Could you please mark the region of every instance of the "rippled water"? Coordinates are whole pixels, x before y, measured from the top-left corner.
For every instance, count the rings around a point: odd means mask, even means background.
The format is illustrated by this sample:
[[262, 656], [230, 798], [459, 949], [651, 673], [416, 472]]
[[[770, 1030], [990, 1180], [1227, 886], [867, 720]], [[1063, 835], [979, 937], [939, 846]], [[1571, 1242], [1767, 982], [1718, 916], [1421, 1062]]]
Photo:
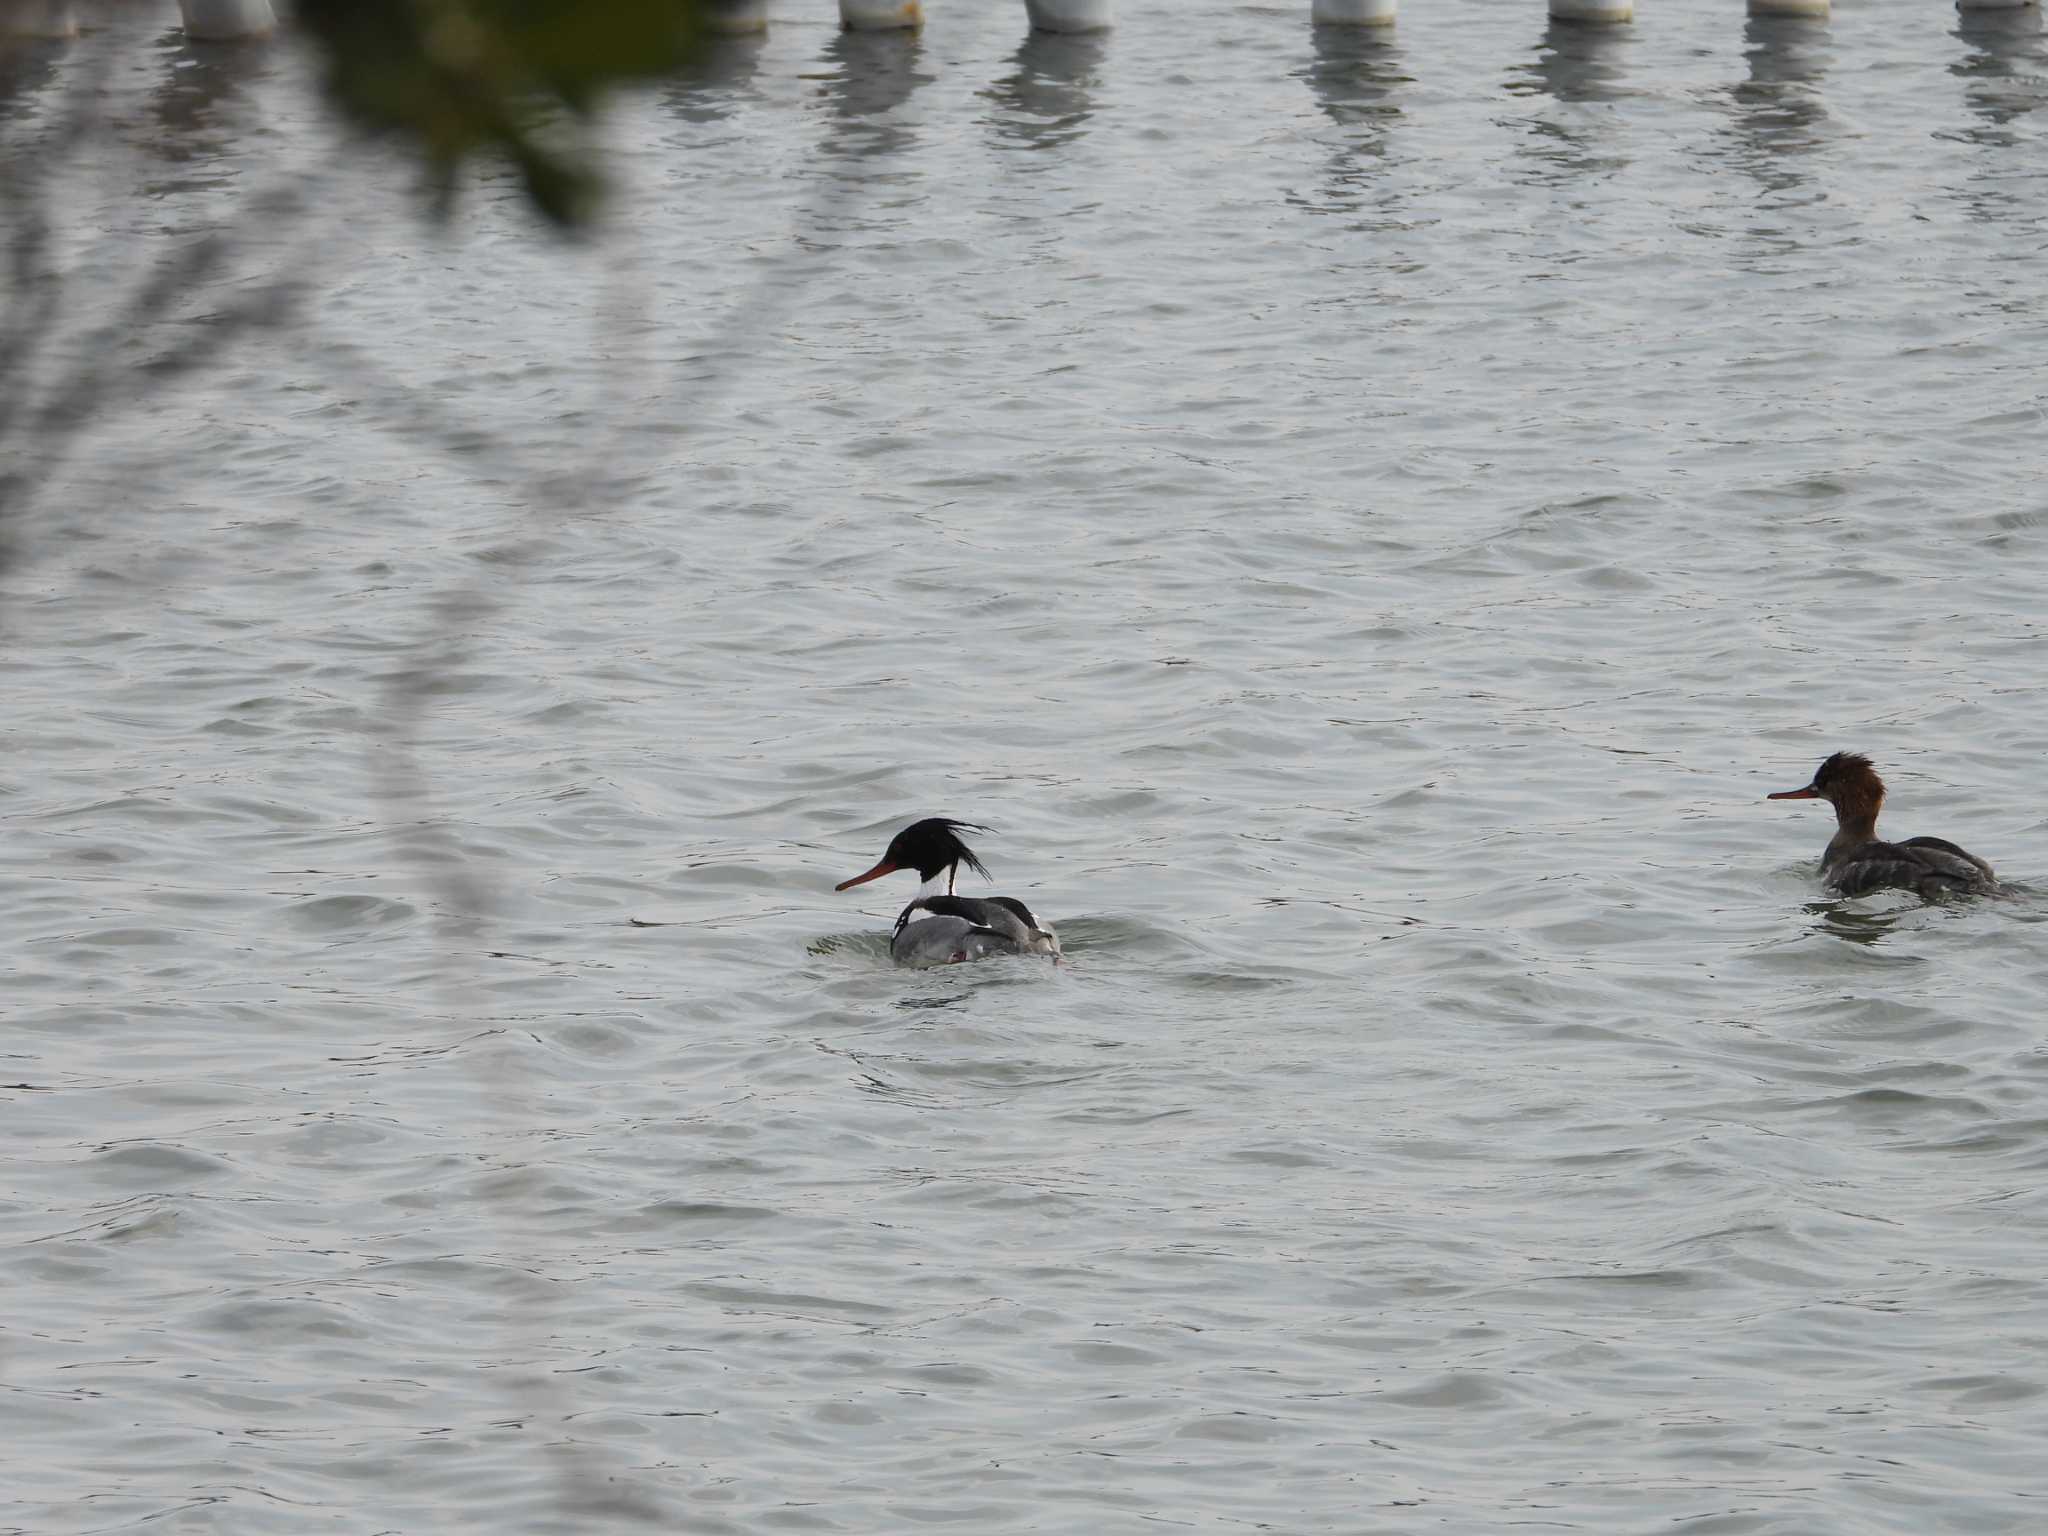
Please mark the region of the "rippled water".
[[[193, 52], [169, 29], [27, 55], [0, 106], [12, 153], [36, 144], [93, 49], [117, 48], [112, 121], [64, 193], [70, 323], [43, 361], [139, 363], [288, 265], [310, 274], [310, 317], [130, 405], [117, 397], [14, 526], [22, 558], [0, 585], [8, 695], [0, 1060], [0, 1530], [1144, 1531], [2038, 1532], [2048, 1518], [2044, 900], [2048, 508], [2042, 473], [2048, 54], [2037, 15], [1971, 20], [1907, 0], [1844, 5], [1831, 27], [1657, 3], [1621, 32], [1546, 27], [1535, 1], [1409, 5], [1391, 41], [1313, 33], [1301, 7], [1130, 0], [1107, 37], [1026, 39], [1016, 6], [934, 3], [924, 37], [839, 37], [821, 0], [613, 120], [620, 218], [584, 250], [537, 239], [508, 180], [476, 185], [448, 235], [423, 235], [404, 172], [327, 124], [289, 53]], [[895, 972], [884, 939], [907, 880], [830, 892], [925, 813], [968, 817], [998, 881], [1060, 926], [1072, 962]], [[1957, 837], [2024, 887], [2008, 902], [1823, 901], [1813, 876], [1826, 807], [1763, 804], [1838, 746], [1871, 751], [1892, 779], [1891, 829]], [[151, 334], [125, 338], [111, 297], [282, 180], [313, 210], [244, 227], [236, 263]]]

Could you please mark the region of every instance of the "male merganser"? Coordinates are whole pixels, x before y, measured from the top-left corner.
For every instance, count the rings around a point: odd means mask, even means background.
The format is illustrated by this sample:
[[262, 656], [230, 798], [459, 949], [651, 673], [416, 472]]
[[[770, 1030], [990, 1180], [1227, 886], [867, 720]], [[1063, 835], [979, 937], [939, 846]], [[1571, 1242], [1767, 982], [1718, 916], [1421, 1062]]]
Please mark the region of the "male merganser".
[[[941, 817], [919, 820], [894, 836], [875, 867], [834, 887], [838, 892], [904, 869], [916, 870], [925, 888], [899, 914], [892, 937], [891, 954], [898, 965], [922, 967], [955, 963], [997, 954], [1061, 955], [1057, 937], [1051, 927], [1040, 922], [1023, 902], [1007, 897], [971, 898], [953, 895], [958, 866], [963, 863], [987, 879], [988, 871], [958, 834], [988, 829]], [[943, 893], [936, 886], [941, 873], [945, 876]]]
[[1886, 790], [1868, 757], [1838, 751], [1821, 763], [1808, 787], [1767, 795], [1771, 799], [1823, 798], [1833, 803], [1839, 827], [1823, 854], [1820, 870], [1826, 885], [1844, 896], [1855, 896], [1882, 889], [1906, 889], [1927, 899], [1947, 893], [1982, 894], [1996, 891], [1999, 886], [1990, 864], [1941, 838], [1915, 837], [1896, 844], [1878, 839], [1875, 824]]

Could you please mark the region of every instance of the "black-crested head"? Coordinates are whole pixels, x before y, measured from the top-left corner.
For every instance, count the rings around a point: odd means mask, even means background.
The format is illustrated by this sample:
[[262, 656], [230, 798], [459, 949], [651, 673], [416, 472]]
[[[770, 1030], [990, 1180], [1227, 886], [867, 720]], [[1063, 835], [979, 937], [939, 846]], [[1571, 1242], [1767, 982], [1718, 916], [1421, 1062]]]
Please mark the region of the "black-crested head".
[[935, 816], [910, 824], [891, 839], [880, 861], [871, 869], [834, 887], [841, 891], [902, 870], [915, 870], [922, 881], [929, 881], [940, 873], [963, 864], [986, 879], [989, 872], [959, 834], [966, 832], [986, 832], [986, 827]]

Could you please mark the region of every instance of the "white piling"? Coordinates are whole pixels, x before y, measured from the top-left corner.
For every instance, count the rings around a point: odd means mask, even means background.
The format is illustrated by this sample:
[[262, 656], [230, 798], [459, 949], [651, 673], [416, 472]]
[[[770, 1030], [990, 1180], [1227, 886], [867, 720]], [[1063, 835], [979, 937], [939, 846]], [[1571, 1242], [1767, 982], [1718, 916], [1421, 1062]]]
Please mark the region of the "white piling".
[[73, 7], [69, 0], [0, 0], [0, 35], [18, 38], [68, 39], [77, 36], [77, 25]]
[[188, 37], [200, 40], [227, 40], [268, 36], [276, 27], [276, 19], [270, 0], [180, 0], [184, 29]]
[[1101, 30], [1111, 26], [1112, 0], [1025, 0], [1027, 15], [1032, 28], [1040, 31], [1069, 33]]
[[1549, 17], [1557, 21], [1603, 24], [1628, 22], [1633, 20], [1633, 0], [1549, 0]]
[[920, 28], [924, 21], [921, 0], [838, 0], [842, 27], [847, 30], [898, 30]]
[[1318, 25], [1389, 26], [1396, 21], [1397, 0], [1312, 0], [1311, 23]]
[[705, 25], [710, 32], [721, 35], [743, 35], [764, 32], [768, 26], [767, 0], [708, 0]]
[[1830, 15], [1830, 0], [1748, 0], [1748, 10], [1751, 15], [1789, 17], [1826, 18]]

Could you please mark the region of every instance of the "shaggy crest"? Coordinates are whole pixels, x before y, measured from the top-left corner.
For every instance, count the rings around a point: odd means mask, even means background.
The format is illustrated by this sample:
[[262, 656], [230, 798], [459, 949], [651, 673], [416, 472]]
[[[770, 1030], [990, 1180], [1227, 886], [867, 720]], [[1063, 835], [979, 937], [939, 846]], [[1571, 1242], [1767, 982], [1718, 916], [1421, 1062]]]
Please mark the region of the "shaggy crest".
[[941, 817], [933, 817], [916, 822], [893, 837], [884, 855], [885, 860], [905, 868], [934, 871], [957, 861], [985, 878], [991, 878], [987, 869], [959, 835], [964, 832], [985, 833], [988, 827]]
[[[1873, 762], [1867, 756], [1857, 753], [1838, 751], [1825, 760], [1816, 772], [1813, 781], [1817, 788], [1827, 789], [1841, 783], [1853, 782], [1866, 776], [1876, 778]], [[1881, 779], [1878, 784], [1882, 792]]]

